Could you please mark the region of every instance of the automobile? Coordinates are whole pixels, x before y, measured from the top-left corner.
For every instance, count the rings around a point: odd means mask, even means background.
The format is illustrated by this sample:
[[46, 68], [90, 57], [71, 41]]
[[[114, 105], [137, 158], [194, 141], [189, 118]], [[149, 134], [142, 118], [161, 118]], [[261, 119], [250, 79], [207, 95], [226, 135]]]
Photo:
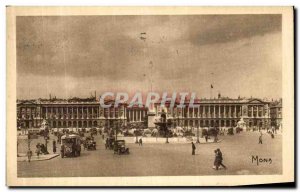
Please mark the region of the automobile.
[[93, 149], [91, 150], [96, 150], [96, 143], [93, 138], [94, 137], [86, 137], [86, 138], [84, 142], [84, 148], [88, 150]]
[[115, 138], [113, 137], [108, 138], [106, 140], [105, 147], [106, 149], [110, 149], [110, 150], [114, 149]]
[[123, 154], [129, 154], [129, 148], [126, 148], [125, 144], [125, 140], [116, 140], [114, 143], [114, 154], [120, 154], [118, 155]]
[[80, 136], [76, 134], [66, 134], [61, 137], [61, 158], [68, 157], [75, 157], [80, 156], [81, 149], [80, 140]]

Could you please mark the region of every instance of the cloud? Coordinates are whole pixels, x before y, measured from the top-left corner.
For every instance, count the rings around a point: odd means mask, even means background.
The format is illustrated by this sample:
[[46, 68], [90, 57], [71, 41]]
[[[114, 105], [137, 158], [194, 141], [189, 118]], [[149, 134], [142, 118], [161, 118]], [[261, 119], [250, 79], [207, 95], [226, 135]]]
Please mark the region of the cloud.
[[[264, 35], [268, 33], [277, 32], [281, 32], [281, 15], [272, 15], [229, 15], [207, 16], [203, 16], [192, 21], [196, 27], [191, 28], [187, 33], [188, 39], [194, 44], [201, 46], [209, 44], [224, 43], [228, 42], [260, 35]], [[197, 27], [197, 23], [201, 25], [201, 27]]]
[[[212, 83], [216, 84], [229, 95], [238, 90], [247, 95], [255, 94], [250, 91], [242, 91], [242, 87], [249, 86], [252, 78], [264, 81], [263, 85], [271, 85], [270, 70], [276, 82], [271, 84], [281, 86], [281, 15], [207, 15], [173, 16], [88, 16], [40, 17], [17, 17], [17, 59], [18, 91], [35, 90], [30, 95], [39, 95], [43, 89], [43, 95], [48, 95], [47, 92], [61, 92], [58, 90], [65, 90], [62, 96], [66, 97], [70, 95], [82, 95], [94, 89], [101, 91], [109, 89], [124, 90], [149, 90], [151, 80], [154, 89], [195, 90], [205, 95], [207, 91], [206, 87]], [[230, 87], [226, 86], [232, 81], [236, 83]], [[54, 83], [46, 89], [44, 84]], [[140, 38], [145, 31], [145, 41]], [[54, 87], [60, 82], [59, 89]], [[212, 72], [216, 77], [212, 79]]]

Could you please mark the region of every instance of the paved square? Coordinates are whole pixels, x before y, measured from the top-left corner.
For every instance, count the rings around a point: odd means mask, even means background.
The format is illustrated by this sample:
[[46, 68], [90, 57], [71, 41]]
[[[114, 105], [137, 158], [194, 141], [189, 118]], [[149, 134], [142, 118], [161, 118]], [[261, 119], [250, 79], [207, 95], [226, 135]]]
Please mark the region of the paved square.
[[[223, 141], [219, 143], [203, 144], [196, 144], [196, 156], [191, 156], [191, 144], [187, 143], [183, 144], [145, 144], [141, 147], [136, 144], [128, 144], [130, 151], [130, 155], [114, 155], [113, 151], [105, 149], [103, 141], [100, 136], [96, 136], [97, 146], [97, 151], [82, 151], [81, 157], [71, 158], [65, 158], [57, 157], [51, 160], [31, 162], [18, 162], [18, 177], [79, 177], [114, 176], [173, 176], [184, 175], [188, 176], [203, 175], [237, 175], [278, 174], [282, 174], [282, 140], [281, 135], [275, 135], [275, 139], [271, 139], [270, 135], [266, 134], [263, 135], [263, 145], [258, 144], [259, 132], [245, 132], [232, 136], [219, 136]], [[228, 168], [227, 170], [222, 169], [217, 171], [212, 169], [214, 160], [214, 150], [219, 147], [223, 153], [224, 163]], [[257, 165], [257, 161], [252, 161], [252, 156], [262, 158], [270, 159], [273, 161], [263, 162]], [[27, 146], [24, 142], [19, 145], [19, 153], [25, 150]], [[49, 151], [51, 151], [52, 141], [49, 141]]]

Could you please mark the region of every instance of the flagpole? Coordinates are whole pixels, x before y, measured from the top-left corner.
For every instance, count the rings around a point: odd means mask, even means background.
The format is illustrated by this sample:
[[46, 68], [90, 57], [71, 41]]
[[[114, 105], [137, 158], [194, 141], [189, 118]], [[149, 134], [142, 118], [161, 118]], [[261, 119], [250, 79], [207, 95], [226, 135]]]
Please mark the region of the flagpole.
[[211, 87], [210, 91], [211, 89], [210, 94], [211, 100], [212, 98], [212, 91], [214, 84], [214, 77], [213, 79], [214, 73], [211, 73], [211, 85], [210, 89]]

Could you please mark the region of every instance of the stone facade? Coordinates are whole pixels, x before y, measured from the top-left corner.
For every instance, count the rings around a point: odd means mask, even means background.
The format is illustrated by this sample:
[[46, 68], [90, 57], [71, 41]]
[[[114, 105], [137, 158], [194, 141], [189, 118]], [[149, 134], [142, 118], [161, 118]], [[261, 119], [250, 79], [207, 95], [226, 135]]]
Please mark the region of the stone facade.
[[[160, 116], [163, 109], [166, 112], [167, 118], [172, 119], [174, 126], [192, 127], [235, 127], [242, 116], [248, 127], [265, 127], [270, 126], [271, 119], [270, 114], [270, 102], [257, 99], [239, 99], [220, 98], [216, 99], [201, 99], [194, 104], [199, 104], [199, 107], [193, 108], [190, 107], [180, 108], [175, 104], [174, 109], [167, 106], [161, 107], [159, 103], [154, 105], [154, 110], [150, 113], [148, 109], [143, 107], [136, 107], [128, 108], [126, 104], [121, 105], [117, 108], [101, 108], [99, 103], [96, 99], [91, 101], [83, 101], [79, 99], [75, 101], [63, 100], [43, 100], [17, 101], [17, 121], [19, 127], [39, 127], [43, 119], [47, 120], [50, 127], [57, 128], [68, 128], [72, 127], [76, 128], [95, 127], [110, 127], [114, 122], [118, 122], [125, 126], [129, 122], [143, 122], [148, 121], [148, 117], [151, 116], [151, 121], [153, 121]], [[153, 122], [147, 122], [149, 126]]]

